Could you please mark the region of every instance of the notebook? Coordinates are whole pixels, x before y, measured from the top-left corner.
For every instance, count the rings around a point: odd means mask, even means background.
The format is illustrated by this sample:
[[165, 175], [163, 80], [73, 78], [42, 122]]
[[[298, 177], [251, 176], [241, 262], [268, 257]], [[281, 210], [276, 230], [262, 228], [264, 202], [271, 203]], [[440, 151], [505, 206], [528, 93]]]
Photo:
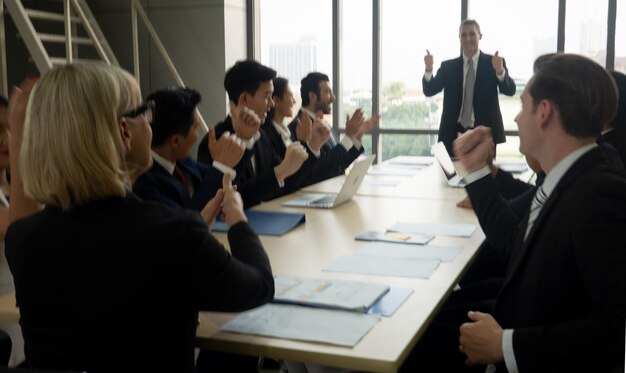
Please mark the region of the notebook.
[[283, 206], [296, 207], [332, 208], [353, 198], [356, 193], [376, 156], [372, 155], [359, 160], [355, 161], [349, 173], [346, 177], [344, 184], [338, 194], [304, 194], [294, 199], [289, 200], [283, 203]]
[[443, 142], [439, 142], [434, 144], [431, 149], [435, 158], [441, 166], [447, 179], [447, 184], [451, 187], [461, 188], [465, 186], [465, 181], [458, 173], [453, 162], [448, 153]]

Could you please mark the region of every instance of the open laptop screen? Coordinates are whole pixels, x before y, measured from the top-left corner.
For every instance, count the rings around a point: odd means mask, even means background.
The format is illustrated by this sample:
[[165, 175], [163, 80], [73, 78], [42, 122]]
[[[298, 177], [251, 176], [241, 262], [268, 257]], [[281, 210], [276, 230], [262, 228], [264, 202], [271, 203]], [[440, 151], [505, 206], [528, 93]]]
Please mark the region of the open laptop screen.
[[457, 174], [452, 161], [447, 151], [443, 142], [438, 142], [432, 146], [432, 151], [434, 156], [441, 165], [448, 180], [452, 178]]

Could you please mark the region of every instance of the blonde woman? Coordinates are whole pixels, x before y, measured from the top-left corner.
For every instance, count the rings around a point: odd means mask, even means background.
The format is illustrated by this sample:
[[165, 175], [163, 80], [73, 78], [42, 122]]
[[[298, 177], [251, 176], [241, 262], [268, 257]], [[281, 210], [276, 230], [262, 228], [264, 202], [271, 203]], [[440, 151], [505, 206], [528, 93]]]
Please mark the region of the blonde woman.
[[[139, 201], [129, 190], [129, 174], [135, 175], [150, 166], [150, 133], [151, 104], [142, 102], [137, 84], [131, 76], [118, 68], [94, 63], [82, 63], [52, 69], [36, 82], [28, 81], [11, 98], [10, 120], [13, 131], [23, 137], [19, 157], [11, 160], [19, 169], [18, 185], [23, 185], [23, 192], [16, 191], [20, 202], [11, 217], [26, 215], [36, 209], [34, 201], [45, 205], [45, 209], [12, 223], [8, 230], [6, 241], [7, 258], [15, 280], [17, 303], [20, 309], [27, 361], [36, 368], [88, 371], [155, 371], [190, 372], [194, 371], [193, 352], [198, 310], [239, 311], [262, 305], [273, 297], [273, 278], [268, 259], [258, 238], [246, 222], [240, 197], [225, 176], [223, 189], [211, 202], [218, 210], [219, 204], [230, 228], [228, 235], [232, 257], [210, 233], [206, 224], [196, 212], [171, 209], [162, 205]], [[21, 144], [12, 139], [12, 154]], [[20, 122], [25, 112], [23, 136]], [[32, 89], [26, 111], [24, 102]]]

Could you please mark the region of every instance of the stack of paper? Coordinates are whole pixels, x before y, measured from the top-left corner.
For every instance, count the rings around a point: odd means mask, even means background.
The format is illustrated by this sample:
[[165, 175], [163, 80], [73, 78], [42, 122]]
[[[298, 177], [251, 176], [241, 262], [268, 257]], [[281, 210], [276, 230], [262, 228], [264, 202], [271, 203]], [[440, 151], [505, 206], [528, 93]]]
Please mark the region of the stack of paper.
[[287, 276], [275, 276], [275, 302], [298, 304], [317, 307], [332, 308], [356, 311], [365, 312], [386, 293], [389, 291], [389, 286], [379, 284], [350, 281], [304, 278], [298, 278]]
[[259, 335], [273, 337], [327, 343], [352, 347], [379, 321], [380, 316], [346, 311], [332, 310], [313, 308], [290, 305], [268, 304], [240, 314], [235, 318], [222, 326], [220, 330], [230, 332]]

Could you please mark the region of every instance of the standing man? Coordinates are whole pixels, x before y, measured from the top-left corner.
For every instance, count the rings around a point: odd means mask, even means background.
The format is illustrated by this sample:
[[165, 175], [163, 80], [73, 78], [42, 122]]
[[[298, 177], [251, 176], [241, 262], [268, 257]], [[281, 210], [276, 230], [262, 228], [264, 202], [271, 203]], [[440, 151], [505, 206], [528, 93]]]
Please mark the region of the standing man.
[[495, 144], [506, 142], [498, 98], [498, 92], [510, 96], [515, 95], [516, 87], [514, 82], [509, 76], [505, 61], [497, 52], [493, 56], [486, 54], [479, 50], [479, 42], [482, 37], [479, 24], [474, 20], [466, 20], [461, 23], [459, 30], [459, 38], [463, 52], [460, 57], [442, 62], [437, 74], [433, 76], [433, 57], [428, 50], [424, 58], [425, 66], [425, 73], [422, 80], [423, 91], [426, 96], [430, 97], [444, 90], [443, 111], [439, 129], [438, 140], [444, 143], [448, 151], [452, 156], [452, 143], [458, 134], [479, 125], [491, 127]]
[[535, 194], [530, 209], [522, 219], [514, 215], [499, 196], [487, 162], [493, 151], [491, 131], [484, 127], [469, 131], [454, 142], [454, 151], [468, 172], [466, 189], [487, 239], [499, 246], [511, 245], [512, 249], [506, 278], [493, 313], [468, 312], [469, 321], [460, 327], [459, 350], [467, 355], [466, 365], [495, 364], [498, 371], [519, 372], [605, 372], [617, 370], [624, 365], [626, 304], [626, 278], [623, 273], [626, 263], [626, 181], [622, 175], [611, 168], [595, 140], [602, 128], [616, 114], [617, 98], [615, 83], [602, 67], [585, 57], [569, 54], [559, 54], [544, 58], [522, 94], [522, 108], [516, 119], [520, 136], [520, 151], [527, 156], [536, 159], [547, 175]]

